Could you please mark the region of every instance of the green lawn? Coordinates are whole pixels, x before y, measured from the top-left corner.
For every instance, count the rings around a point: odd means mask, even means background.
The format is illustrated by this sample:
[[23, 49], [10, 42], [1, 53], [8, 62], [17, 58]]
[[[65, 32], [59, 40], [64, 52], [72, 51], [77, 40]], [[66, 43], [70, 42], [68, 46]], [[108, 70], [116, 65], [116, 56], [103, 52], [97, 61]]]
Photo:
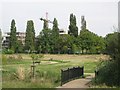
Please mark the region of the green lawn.
[[[62, 68], [66, 68], [76, 66], [84, 66], [85, 71], [83, 72], [88, 73], [94, 73], [94, 71], [97, 65], [98, 65], [101, 58], [105, 60], [105, 59], [109, 58], [107, 56], [103, 55], [48, 55], [48, 54], [43, 56], [45, 57], [42, 60], [40, 65], [36, 65], [35, 71], [35, 79], [31, 78], [31, 70], [32, 58], [31, 60], [30, 55], [20, 54], [20, 56], [23, 58], [20, 60], [16, 59], [10, 60], [9, 55], [5, 55], [2, 61], [3, 61], [3, 70], [2, 77], [3, 81], [2, 86], [4, 88], [38, 88], [44, 88], [44, 87], [48, 88], [52, 88], [56, 87], [60, 85], [60, 76], [61, 70]], [[15, 57], [19, 55], [14, 55], [13, 55]], [[52, 59], [52, 60], [49, 59], [53, 58]]]

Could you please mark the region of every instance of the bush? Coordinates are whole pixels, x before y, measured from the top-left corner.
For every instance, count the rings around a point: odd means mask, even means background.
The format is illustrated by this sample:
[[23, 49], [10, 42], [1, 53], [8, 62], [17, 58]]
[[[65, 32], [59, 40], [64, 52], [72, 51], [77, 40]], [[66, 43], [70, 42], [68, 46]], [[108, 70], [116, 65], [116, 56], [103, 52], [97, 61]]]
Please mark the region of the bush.
[[10, 49], [3, 49], [2, 52], [4, 54], [14, 54], [14, 51]]
[[109, 86], [113, 86], [118, 84], [117, 80], [118, 82], [118, 77], [117, 64], [112, 60], [110, 61], [106, 61], [102, 63], [98, 69], [98, 75], [96, 77], [96, 84], [103, 84], [103, 83]]

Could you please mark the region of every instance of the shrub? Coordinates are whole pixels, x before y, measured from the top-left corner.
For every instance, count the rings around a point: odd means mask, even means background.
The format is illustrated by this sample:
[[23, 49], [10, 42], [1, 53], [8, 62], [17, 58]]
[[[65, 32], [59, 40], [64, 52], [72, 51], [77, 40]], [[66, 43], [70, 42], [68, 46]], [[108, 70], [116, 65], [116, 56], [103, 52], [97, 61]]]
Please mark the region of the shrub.
[[96, 77], [96, 82], [97, 84], [101, 84], [105, 83], [105, 84], [110, 86], [117, 85], [118, 81], [117, 83], [118, 76], [118, 73], [116, 63], [115, 62], [111, 60], [112, 61], [106, 61], [102, 63], [98, 69], [98, 75]]
[[14, 51], [10, 49], [3, 49], [2, 52], [4, 54], [14, 54]]

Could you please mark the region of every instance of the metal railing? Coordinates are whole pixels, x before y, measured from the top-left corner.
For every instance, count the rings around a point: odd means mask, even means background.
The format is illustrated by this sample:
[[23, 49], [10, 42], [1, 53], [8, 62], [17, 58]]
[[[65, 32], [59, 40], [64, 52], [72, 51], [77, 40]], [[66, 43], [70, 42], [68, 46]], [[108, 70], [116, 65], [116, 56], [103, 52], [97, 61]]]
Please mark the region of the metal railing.
[[84, 75], [84, 67], [81, 67], [77, 66], [79, 67], [74, 67], [66, 69], [61, 69], [61, 86], [67, 82], [74, 79], [79, 78], [79, 77]]

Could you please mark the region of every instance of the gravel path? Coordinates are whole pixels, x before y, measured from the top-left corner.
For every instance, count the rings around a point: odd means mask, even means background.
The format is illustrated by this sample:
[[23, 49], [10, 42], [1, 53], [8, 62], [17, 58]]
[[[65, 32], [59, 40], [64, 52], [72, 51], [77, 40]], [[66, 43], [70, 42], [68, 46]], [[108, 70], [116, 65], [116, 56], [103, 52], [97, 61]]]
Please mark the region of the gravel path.
[[89, 84], [91, 81], [91, 80], [94, 76], [94, 74], [90, 74], [90, 76], [88, 76], [85, 78], [77, 79], [69, 82], [61, 86], [57, 87], [58, 88], [89, 88]]

